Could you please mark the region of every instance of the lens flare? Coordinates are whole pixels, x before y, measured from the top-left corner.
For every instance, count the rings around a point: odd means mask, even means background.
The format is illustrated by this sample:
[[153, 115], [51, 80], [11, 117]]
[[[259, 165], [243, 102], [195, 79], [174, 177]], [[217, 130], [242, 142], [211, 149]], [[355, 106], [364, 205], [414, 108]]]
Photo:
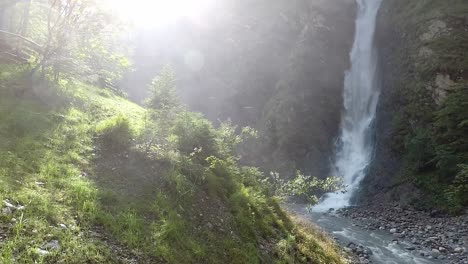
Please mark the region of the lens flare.
[[129, 20], [139, 26], [159, 26], [172, 23], [184, 18], [197, 22], [202, 19], [204, 15], [213, 4], [214, 0], [144, 0], [105, 0], [104, 3], [106, 8], [123, 18]]

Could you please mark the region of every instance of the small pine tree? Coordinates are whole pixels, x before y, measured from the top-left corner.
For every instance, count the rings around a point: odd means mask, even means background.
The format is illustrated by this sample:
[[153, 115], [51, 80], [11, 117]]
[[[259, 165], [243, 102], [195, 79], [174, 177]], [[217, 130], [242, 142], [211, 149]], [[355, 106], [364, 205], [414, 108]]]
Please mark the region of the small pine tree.
[[150, 89], [151, 95], [147, 102], [147, 107], [152, 110], [156, 111], [160, 113], [169, 112], [179, 107], [180, 105], [179, 99], [176, 92], [176, 82], [174, 72], [170, 68], [166, 66], [158, 76], [154, 78], [151, 84]]
[[168, 139], [170, 132], [180, 108], [181, 104], [176, 92], [176, 82], [174, 72], [168, 67], [164, 67], [160, 74], [154, 78], [149, 88], [150, 88], [151, 95], [146, 102], [146, 106], [148, 107], [148, 114], [145, 118], [145, 124], [140, 134], [139, 145], [145, 153], [157, 153], [159, 150], [166, 149], [169, 142]]

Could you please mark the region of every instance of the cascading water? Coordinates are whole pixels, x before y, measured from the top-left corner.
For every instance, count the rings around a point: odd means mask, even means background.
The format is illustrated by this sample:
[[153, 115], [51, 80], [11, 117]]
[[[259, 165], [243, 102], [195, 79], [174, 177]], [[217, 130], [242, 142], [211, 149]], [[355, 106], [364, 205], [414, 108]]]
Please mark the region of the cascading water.
[[350, 56], [351, 60], [351, 68], [346, 73], [344, 87], [344, 105], [345, 111], [342, 118], [341, 131], [338, 150], [336, 154], [333, 175], [341, 177], [347, 187], [346, 192], [332, 193], [325, 194], [318, 205], [314, 207], [314, 211], [324, 211], [330, 208], [342, 208], [350, 205], [350, 199], [364, 177], [368, 166], [372, 158], [373, 149], [371, 125], [375, 117], [377, 103], [379, 98], [379, 91], [376, 78], [377, 70], [377, 53], [374, 44], [374, 36], [376, 25], [376, 18], [382, 0], [357, 0], [358, 6], [355, 39]]

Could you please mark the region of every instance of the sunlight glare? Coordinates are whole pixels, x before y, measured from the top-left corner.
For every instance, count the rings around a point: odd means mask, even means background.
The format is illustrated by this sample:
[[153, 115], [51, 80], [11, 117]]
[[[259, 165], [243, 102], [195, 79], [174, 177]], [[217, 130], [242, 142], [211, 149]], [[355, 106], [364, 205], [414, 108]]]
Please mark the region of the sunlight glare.
[[133, 0], [105, 0], [106, 7], [123, 18], [129, 20], [139, 26], [158, 26], [167, 24], [186, 17], [194, 22], [199, 22], [203, 16], [213, 4], [214, 0]]

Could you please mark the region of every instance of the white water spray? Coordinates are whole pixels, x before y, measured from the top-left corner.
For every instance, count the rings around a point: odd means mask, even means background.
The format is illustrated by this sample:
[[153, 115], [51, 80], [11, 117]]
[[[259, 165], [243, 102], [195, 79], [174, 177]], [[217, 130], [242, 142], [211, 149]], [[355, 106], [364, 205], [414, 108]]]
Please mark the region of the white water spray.
[[350, 205], [350, 200], [353, 194], [366, 174], [366, 170], [372, 159], [373, 145], [371, 138], [371, 126], [375, 116], [379, 93], [376, 80], [377, 62], [376, 50], [374, 46], [374, 36], [376, 25], [376, 18], [382, 0], [357, 0], [358, 6], [358, 11], [356, 23], [356, 30], [354, 44], [350, 55], [351, 59], [351, 69], [346, 72], [344, 87], [344, 105], [345, 111], [342, 118], [340, 142], [338, 150], [336, 154], [333, 174], [343, 179], [344, 183], [347, 187], [346, 192], [332, 193], [325, 194], [318, 205], [313, 208], [314, 211], [325, 211], [331, 208], [342, 208]]

